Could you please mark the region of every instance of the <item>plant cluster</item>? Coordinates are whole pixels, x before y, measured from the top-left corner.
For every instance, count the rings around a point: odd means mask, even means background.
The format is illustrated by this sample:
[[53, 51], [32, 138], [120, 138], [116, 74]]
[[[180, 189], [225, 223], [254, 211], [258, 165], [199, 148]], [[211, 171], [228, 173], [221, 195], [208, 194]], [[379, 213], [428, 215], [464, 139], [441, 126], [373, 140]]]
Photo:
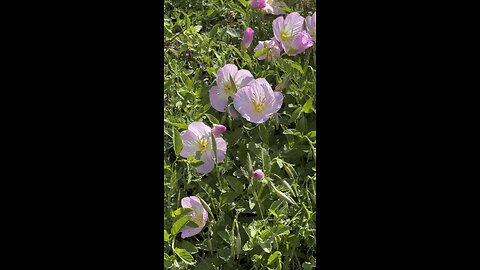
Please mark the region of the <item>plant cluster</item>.
[[[231, 0], [201, 1], [168, 1], [164, 3], [165, 55], [165, 111], [164, 180], [165, 187], [164, 202], [164, 260], [165, 268], [184, 269], [315, 269], [316, 175], [315, 77], [316, 23], [315, 3], [311, 1], [293, 1], [277, 2], [270, 0], [235, 1]], [[251, 52], [251, 45], [256, 37], [258, 44]]]

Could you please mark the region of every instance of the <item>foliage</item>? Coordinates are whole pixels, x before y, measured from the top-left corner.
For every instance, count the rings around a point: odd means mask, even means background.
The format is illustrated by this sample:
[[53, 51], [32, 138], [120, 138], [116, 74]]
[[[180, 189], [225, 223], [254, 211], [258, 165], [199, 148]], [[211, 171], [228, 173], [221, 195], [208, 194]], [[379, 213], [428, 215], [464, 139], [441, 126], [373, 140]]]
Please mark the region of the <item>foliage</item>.
[[[315, 189], [316, 181], [316, 144], [315, 45], [304, 53], [293, 57], [283, 55], [276, 62], [259, 61], [254, 57], [253, 48], [261, 41], [270, 39], [273, 35], [271, 22], [278, 16], [261, 13], [248, 7], [246, 0], [175, 1], [165, 0], [164, 5], [164, 105], [165, 126], [164, 131], [164, 190], [164, 254], [165, 268], [172, 269], [314, 269], [316, 264], [315, 235], [316, 211]], [[251, 123], [240, 117], [234, 119], [226, 113], [220, 113], [211, 107], [208, 92], [215, 83], [217, 70], [226, 64], [235, 64], [240, 69], [248, 69], [255, 78], [265, 78], [274, 89], [286, 80], [286, 88], [282, 90], [284, 101], [281, 110], [266, 122], [258, 125]], [[222, 135], [228, 145], [226, 158], [211, 173], [203, 175], [194, 171], [199, 161], [193, 158], [186, 159], [178, 155], [182, 147], [179, 133], [194, 121], [201, 121], [210, 126], [221, 124], [227, 127], [227, 132]], [[187, 223], [179, 201], [184, 197], [194, 195], [203, 200], [209, 213], [207, 225], [200, 234], [184, 239], [180, 239], [179, 228]], [[295, 11], [306, 17], [315, 11], [315, 1], [293, 1], [285, 1], [287, 13]], [[242, 51], [240, 47], [243, 31], [249, 26], [255, 30], [254, 40], [248, 51]], [[254, 180], [252, 172], [261, 168], [267, 177], [263, 181]], [[282, 199], [276, 191], [288, 196], [294, 203]]]

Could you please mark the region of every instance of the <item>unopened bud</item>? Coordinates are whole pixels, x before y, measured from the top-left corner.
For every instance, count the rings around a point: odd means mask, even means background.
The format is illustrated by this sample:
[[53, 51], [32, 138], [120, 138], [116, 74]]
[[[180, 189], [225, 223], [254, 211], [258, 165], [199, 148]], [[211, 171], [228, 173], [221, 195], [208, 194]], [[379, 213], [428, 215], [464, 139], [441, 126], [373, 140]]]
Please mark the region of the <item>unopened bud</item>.
[[255, 170], [253, 174], [254, 178], [258, 180], [262, 180], [264, 178], [264, 174], [262, 170], [260, 169], [256, 169], [258, 170]]
[[221, 125], [213, 125], [213, 129], [212, 131], [215, 137], [218, 137], [225, 132], [226, 132], [227, 128], [225, 126]]

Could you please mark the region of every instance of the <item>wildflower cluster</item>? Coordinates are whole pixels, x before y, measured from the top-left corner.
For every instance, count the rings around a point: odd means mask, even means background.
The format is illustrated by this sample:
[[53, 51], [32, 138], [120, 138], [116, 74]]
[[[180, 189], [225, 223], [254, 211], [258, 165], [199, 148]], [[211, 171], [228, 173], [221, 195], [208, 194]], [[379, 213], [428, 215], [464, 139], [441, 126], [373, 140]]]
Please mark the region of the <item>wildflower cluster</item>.
[[[165, 233], [166, 240], [174, 256], [165, 255], [166, 267], [176, 269], [196, 264], [191, 254], [210, 252], [225, 262], [232, 255], [239, 264], [216, 264], [216, 260], [206, 261], [194, 269], [206, 269], [212, 265], [212, 269], [240, 269], [241, 255], [247, 252], [257, 254], [246, 260], [257, 265], [253, 269], [266, 269], [278, 262], [277, 269], [288, 268], [288, 264], [295, 264], [294, 268], [312, 269], [305, 258], [299, 258], [278, 246], [277, 239], [290, 233], [287, 229], [298, 213], [305, 211], [309, 216], [301, 221], [309, 224], [314, 212], [311, 202], [304, 204], [305, 196], [311, 201], [309, 193], [299, 193], [298, 189], [311, 184], [299, 184], [299, 174], [313, 182], [316, 176], [310, 177], [312, 169], [299, 172], [294, 168], [304, 161], [299, 159], [308, 155], [305, 162], [315, 161], [315, 130], [303, 115], [314, 112], [314, 96], [310, 90], [314, 84], [311, 74], [305, 74], [311, 61], [310, 53], [315, 53], [316, 33], [316, 11], [305, 17], [298, 12], [292, 12], [285, 2], [270, 0], [253, 0], [243, 4], [249, 12], [271, 18], [260, 27], [252, 19], [242, 25], [243, 35], [231, 32], [230, 36], [234, 37], [235, 51], [246, 60], [225, 57], [218, 65], [213, 61], [205, 61], [192, 76], [179, 72], [178, 77], [192, 92], [179, 88], [177, 93], [183, 100], [192, 101], [201, 100], [200, 106], [183, 108], [181, 102], [175, 104], [187, 117], [168, 122], [173, 125], [171, 137], [175, 155], [168, 160], [177, 166], [169, 167], [170, 173], [168, 183], [170, 190], [168, 196], [172, 206], [182, 207], [171, 211], [171, 217], [176, 217], [171, 228], [171, 234]], [[249, 226], [240, 224], [240, 212], [254, 215]], [[195, 34], [201, 25], [193, 26], [189, 19], [187, 30]], [[229, 244], [228, 248], [221, 247], [224, 242], [210, 239], [218, 235]], [[183, 240], [181, 244], [186, 246], [175, 246], [175, 237], [178, 233]], [[258, 263], [264, 253], [270, 254], [261, 267]], [[203, 85], [192, 82], [199, 79], [202, 74], [208, 74], [203, 77]], [[293, 250], [304, 243], [299, 241], [290, 246]], [[252, 49], [256, 35], [266, 40], [255, 40], [259, 43]], [[279, 218], [290, 217], [289, 222], [277, 222]], [[213, 31], [208, 40], [217, 38]], [[268, 218], [275, 216], [272, 227]], [[310, 231], [304, 230], [295, 234], [306, 234]], [[176, 263], [175, 256], [179, 257], [182, 263]], [[294, 214], [288, 212], [289, 207], [293, 209]], [[285, 211], [280, 216], [276, 211]], [[294, 67], [286, 70], [287, 65]]]

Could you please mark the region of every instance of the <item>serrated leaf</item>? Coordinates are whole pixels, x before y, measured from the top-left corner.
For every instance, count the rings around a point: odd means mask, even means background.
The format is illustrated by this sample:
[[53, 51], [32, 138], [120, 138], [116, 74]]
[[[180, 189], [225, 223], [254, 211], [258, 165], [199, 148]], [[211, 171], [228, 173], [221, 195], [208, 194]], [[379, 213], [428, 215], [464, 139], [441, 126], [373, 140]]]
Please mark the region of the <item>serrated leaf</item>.
[[269, 265], [273, 262], [278, 258], [280, 257], [280, 259], [282, 255], [280, 251], [275, 251], [274, 253], [269, 256], [268, 260], [267, 265]]
[[180, 258], [183, 261], [189, 265], [194, 265], [196, 261], [195, 261], [193, 257], [187, 250], [179, 248], [175, 248], [175, 252]]
[[179, 233], [184, 226], [191, 218], [191, 216], [183, 216], [174, 223], [171, 230], [171, 235], [174, 237]]
[[176, 128], [172, 127], [173, 135], [173, 143], [175, 154], [178, 156], [180, 153], [183, 147], [183, 145], [179, 131]]

